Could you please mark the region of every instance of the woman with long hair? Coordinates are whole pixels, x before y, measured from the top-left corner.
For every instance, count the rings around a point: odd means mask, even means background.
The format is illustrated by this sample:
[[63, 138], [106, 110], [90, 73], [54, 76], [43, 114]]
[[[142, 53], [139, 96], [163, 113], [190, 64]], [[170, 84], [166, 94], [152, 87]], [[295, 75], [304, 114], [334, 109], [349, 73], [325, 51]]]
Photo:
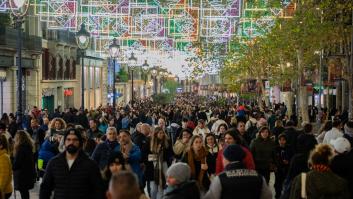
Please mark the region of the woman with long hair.
[[178, 139], [176, 141], [173, 147], [173, 152], [174, 150], [175, 157], [177, 160], [181, 159], [181, 158], [186, 151], [188, 144], [192, 136], [192, 132], [189, 129], [185, 128], [186, 129], [182, 129]]
[[35, 177], [36, 177], [35, 172], [35, 168], [33, 156], [34, 149], [34, 145], [33, 141], [30, 136], [26, 131], [20, 130], [16, 133], [14, 140], [14, 159], [13, 164], [14, 180], [14, 184], [15, 190], [19, 190], [22, 199], [29, 199], [29, 190], [34, 187]]
[[224, 134], [228, 129], [228, 127], [226, 123], [223, 123], [219, 125], [216, 132], [215, 133], [217, 139], [222, 139], [224, 138]]
[[0, 175], [0, 198], [2, 198], [9, 199], [12, 194], [12, 167], [10, 158], [9, 153], [9, 144], [5, 135], [0, 135], [0, 166], [1, 170]]
[[65, 131], [67, 127], [67, 125], [65, 121], [61, 118], [53, 118], [50, 123], [49, 125], [49, 129], [47, 133], [47, 136], [45, 137], [56, 135], [54, 134], [64, 135]]
[[[347, 181], [332, 172], [330, 168], [331, 161], [334, 156], [334, 151], [330, 145], [324, 144], [318, 144], [315, 148], [310, 154], [308, 163], [310, 168], [310, 171], [306, 173], [302, 173], [295, 177], [292, 184], [290, 195], [290, 199], [305, 198], [333, 198], [346, 199], [350, 198], [350, 195], [347, 183]], [[306, 187], [303, 191], [302, 187]], [[305, 180], [302, 179], [305, 178]], [[302, 184], [305, 183], [305, 185]]]
[[108, 163], [106, 167], [103, 171], [102, 175], [104, 182], [105, 190], [108, 190], [109, 182], [112, 176], [120, 172], [121, 171], [127, 170], [126, 163], [125, 165], [125, 160], [122, 153], [120, 151], [118, 152], [113, 152], [108, 158]]
[[316, 138], [318, 142], [319, 143], [323, 143], [324, 138], [326, 133], [327, 132], [332, 129], [332, 121], [328, 120], [321, 126], [321, 127], [319, 131], [319, 135]]
[[200, 188], [201, 191], [207, 191], [209, 187], [210, 183], [210, 181], [207, 174], [208, 166], [206, 160], [207, 155], [207, 151], [203, 145], [202, 141], [202, 137], [198, 135], [194, 135], [191, 139], [189, 143], [189, 147], [183, 158], [183, 162], [187, 163], [190, 167], [191, 171], [191, 178], [195, 180]]
[[208, 167], [208, 172], [209, 176], [214, 176], [216, 172], [216, 162], [219, 150], [218, 144], [217, 144], [216, 140], [216, 136], [213, 134], [206, 135], [204, 146], [208, 152], [206, 159], [206, 160]]
[[153, 161], [154, 167], [154, 182], [152, 186], [151, 194], [151, 198], [154, 199], [159, 198], [157, 199], [162, 198], [163, 192], [164, 187], [166, 183], [166, 172], [168, 168], [168, 164], [171, 153], [171, 147], [169, 141], [169, 139], [167, 135], [162, 128], [158, 127], [156, 127], [153, 134], [151, 138], [150, 149], [150, 153], [148, 157], [149, 161]]

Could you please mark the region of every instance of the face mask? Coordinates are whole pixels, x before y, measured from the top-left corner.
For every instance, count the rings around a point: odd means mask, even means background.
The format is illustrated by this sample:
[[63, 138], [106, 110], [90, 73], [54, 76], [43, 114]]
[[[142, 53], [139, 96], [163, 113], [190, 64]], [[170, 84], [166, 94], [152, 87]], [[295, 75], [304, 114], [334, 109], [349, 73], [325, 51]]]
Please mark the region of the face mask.
[[73, 145], [70, 145], [66, 147], [66, 151], [70, 154], [75, 154], [78, 150], [79, 148]]

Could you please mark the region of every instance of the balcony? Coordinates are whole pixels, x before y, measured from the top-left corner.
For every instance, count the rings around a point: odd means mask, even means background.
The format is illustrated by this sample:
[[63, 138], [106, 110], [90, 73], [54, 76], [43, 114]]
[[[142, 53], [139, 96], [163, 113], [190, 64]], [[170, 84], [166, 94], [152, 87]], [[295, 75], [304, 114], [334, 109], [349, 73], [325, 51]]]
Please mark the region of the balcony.
[[71, 45], [72, 45], [76, 46], [75, 33], [71, 32], [70, 32], [67, 30], [43, 30], [43, 38], [49, 40], [64, 43]]
[[[0, 27], [0, 48], [2, 47], [16, 49], [16, 43], [18, 38], [17, 35], [17, 31], [18, 30], [7, 27]], [[22, 49], [25, 50], [37, 52], [39, 54], [41, 54], [42, 48], [42, 38], [37, 36], [29, 35], [26, 33], [22, 33]]]

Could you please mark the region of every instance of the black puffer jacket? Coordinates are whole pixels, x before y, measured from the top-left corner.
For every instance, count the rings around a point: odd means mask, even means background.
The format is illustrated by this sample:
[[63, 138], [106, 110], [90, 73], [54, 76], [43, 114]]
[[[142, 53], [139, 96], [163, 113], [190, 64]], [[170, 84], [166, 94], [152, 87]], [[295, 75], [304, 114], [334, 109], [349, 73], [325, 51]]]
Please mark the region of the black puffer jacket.
[[42, 183], [40, 187], [40, 199], [49, 199], [53, 190], [54, 192], [54, 199], [99, 199], [104, 198], [103, 187], [103, 182], [97, 164], [81, 151], [80, 150], [78, 157], [74, 162], [70, 170], [68, 166], [65, 154], [67, 152], [64, 152], [58, 155], [51, 160], [48, 165]]
[[176, 188], [172, 189], [169, 190], [168, 187], [164, 194], [163, 199], [200, 199], [200, 192], [198, 187], [197, 186], [195, 181], [190, 181], [177, 186]]

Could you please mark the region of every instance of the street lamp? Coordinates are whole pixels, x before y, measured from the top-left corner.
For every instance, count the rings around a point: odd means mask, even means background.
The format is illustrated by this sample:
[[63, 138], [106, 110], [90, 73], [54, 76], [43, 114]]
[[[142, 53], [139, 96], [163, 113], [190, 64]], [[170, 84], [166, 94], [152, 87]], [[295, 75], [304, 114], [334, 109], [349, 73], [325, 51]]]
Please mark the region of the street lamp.
[[26, 91], [25, 90], [22, 78], [23, 74], [22, 63], [22, 24], [24, 20], [23, 19], [27, 14], [28, 9], [30, 5], [29, 0], [10, 0], [9, 3], [11, 12], [12, 12], [14, 22], [15, 29], [17, 29], [17, 64], [18, 68], [17, 77], [17, 96], [18, 100], [17, 107], [17, 113], [16, 113], [19, 125], [20, 124], [22, 124], [22, 114], [23, 104], [27, 104], [23, 101], [23, 91]]
[[156, 78], [158, 74], [158, 71], [156, 67], [154, 67], [151, 72], [151, 74], [153, 78], [153, 93], [156, 94], [157, 94], [157, 82]]
[[114, 112], [116, 109], [116, 69], [115, 62], [117, 57], [119, 56], [120, 52], [120, 47], [117, 43], [117, 42], [116, 38], [114, 38], [111, 45], [109, 47], [109, 52], [111, 57], [113, 61], [113, 106]]
[[129, 60], [131, 73], [131, 83], [132, 81], [131, 90], [131, 104], [133, 107], [134, 101], [134, 73], [133, 75], [134, 68], [133, 68], [137, 63], [137, 58], [135, 57], [133, 52], [131, 52], [131, 55], [128, 60]]
[[83, 24], [82, 22], [80, 30], [76, 33], [76, 42], [78, 46], [81, 50], [81, 55], [82, 63], [81, 61], [82, 66], [81, 71], [81, 108], [84, 112], [84, 82], [85, 84], [84, 77], [84, 61], [85, 51], [88, 47], [90, 40], [90, 33], [86, 30], [84, 22]]
[[145, 60], [143, 66], [142, 64], [142, 69], [144, 76], [144, 95], [146, 98], [146, 89], [147, 75], [149, 67], [149, 63], [148, 65], [147, 60]]
[[161, 80], [160, 89], [160, 93], [162, 93], [162, 88], [165, 80], [168, 75], [168, 72], [164, 71], [164, 73], [162, 70], [161, 75]]
[[0, 70], [0, 87], [1, 91], [0, 94], [0, 99], [1, 115], [3, 115], [3, 95], [4, 97], [3, 92], [4, 88], [3, 87], [3, 83], [6, 79], [6, 70]]

